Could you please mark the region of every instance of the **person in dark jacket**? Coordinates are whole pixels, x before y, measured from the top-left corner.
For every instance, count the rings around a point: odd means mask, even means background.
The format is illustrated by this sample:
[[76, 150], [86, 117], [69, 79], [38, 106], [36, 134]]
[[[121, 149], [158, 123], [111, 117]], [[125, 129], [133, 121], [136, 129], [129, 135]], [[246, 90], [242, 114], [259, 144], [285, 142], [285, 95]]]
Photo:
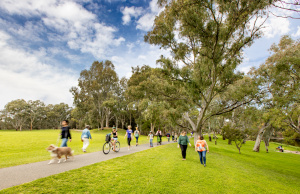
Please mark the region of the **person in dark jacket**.
[[186, 154], [187, 146], [188, 142], [191, 147], [191, 144], [189, 140], [189, 139], [186, 134], [188, 134], [184, 131], [182, 131], [180, 136], [178, 140], [178, 149], [180, 145], [182, 156], [183, 159], [181, 160], [186, 160]]
[[64, 120], [62, 121], [61, 136], [62, 142], [60, 147], [67, 147], [67, 146], [68, 138], [71, 143], [72, 140], [70, 132], [70, 127], [67, 125], [69, 124], [68, 120]]

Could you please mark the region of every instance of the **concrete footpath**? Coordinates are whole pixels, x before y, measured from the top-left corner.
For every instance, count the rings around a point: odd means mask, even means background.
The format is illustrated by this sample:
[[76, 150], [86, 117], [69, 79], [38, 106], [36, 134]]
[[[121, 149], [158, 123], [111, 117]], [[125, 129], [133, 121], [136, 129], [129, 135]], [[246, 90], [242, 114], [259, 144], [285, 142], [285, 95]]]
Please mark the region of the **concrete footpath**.
[[[5, 168], [0, 169], [0, 190], [14, 186], [33, 181], [37, 179], [60, 173], [74, 169], [80, 168], [86, 166], [96, 163], [119, 157], [127, 155], [145, 150], [150, 149], [149, 144], [145, 144], [137, 146], [132, 146], [131, 151], [126, 147], [121, 148], [118, 153], [111, 151], [108, 155], [103, 154], [102, 150], [98, 152], [88, 153], [80, 155], [75, 156], [74, 160], [70, 159], [65, 162], [58, 164], [57, 162], [47, 165], [51, 158], [49, 153], [49, 160], [45, 161], [16, 166]], [[162, 146], [174, 142], [163, 142]], [[154, 143], [154, 147], [156, 147], [156, 143]]]

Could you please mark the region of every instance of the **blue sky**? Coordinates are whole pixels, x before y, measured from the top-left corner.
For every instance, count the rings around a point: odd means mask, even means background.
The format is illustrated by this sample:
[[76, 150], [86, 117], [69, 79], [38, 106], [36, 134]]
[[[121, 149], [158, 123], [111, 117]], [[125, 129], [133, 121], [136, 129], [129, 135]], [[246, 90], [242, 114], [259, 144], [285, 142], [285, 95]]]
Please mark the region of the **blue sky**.
[[[155, 62], [162, 54], [168, 56], [169, 52], [143, 42], [143, 35], [151, 29], [155, 17], [161, 10], [157, 5], [155, 0], [63, 0], [0, 0], [0, 109], [9, 101], [22, 98], [26, 100], [42, 100], [48, 104], [64, 102], [72, 105], [72, 96], [69, 91], [71, 87], [77, 85], [77, 81], [80, 71], [89, 67], [93, 61], [109, 59], [115, 64], [116, 70], [120, 77], [131, 77], [131, 67], [144, 64], [155, 66]], [[259, 66], [269, 55], [268, 49], [273, 42], [277, 43], [282, 35], [289, 34], [297, 40], [300, 36], [300, 21], [296, 20], [281, 18], [270, 16], [265, 25], [263, 37], [255, 42], [252, 46], [244, 50], [244, 62], [239, 66], [239, 70], [246, 72], [253, 66]], [[277, 14], [288, 14], [279, 10], [272, 10]]]

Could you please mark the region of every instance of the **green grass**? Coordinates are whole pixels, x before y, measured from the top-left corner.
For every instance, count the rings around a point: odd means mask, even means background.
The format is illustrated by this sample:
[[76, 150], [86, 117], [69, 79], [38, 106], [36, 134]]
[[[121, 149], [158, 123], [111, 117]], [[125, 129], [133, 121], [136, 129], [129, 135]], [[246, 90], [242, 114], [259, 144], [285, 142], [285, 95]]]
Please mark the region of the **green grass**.
[[[59, 133], [60, 135], [60, 130], [45, 130], [21, 131], [4, 131], [0, 130], [0, 168], [42, 161], [50, 159], [50, 156], [46, 149], [50, 144], [56, 144]], [[87, 148], [87, 152], [92, 152], [101, 151], [103, 145], [105, 141], [105, 135], [112, 130], [106, 130], [100, 131], [96, 130], [92, 130], [91, 133], [93, 139], [90, 143], [89, 147]], [[68, 146], [72, 148], [75, 152], [74, 155], [82, 154], [81, 132], [71, 130], [72, 139], [72, 143], [68, 142]], [[119, 130], [118, 134], [119, 136], [118, 140], [120, 141], [121, 147], [127, 146], [127, 140], [124, 138], [126, 130]], [[142, 135], [139, 139], [139, 143], [142, 144], [148, 143], [147, 137]], [[132, 142], [132, 145], [135, 145], [135, 138]], [[60, 146], [61, 141], [60, 139], [59, 144]]]
[[247, 142], [242, 148], [242, 154], [238, 154], [238, 151], [234, 145], [227, 145], [227, 142], [219, 139], [218, 146], [209, 141], [210, 151], [207, 156], [207, 168], [200, 165], [198, 154], [192, 148], [188, 148], [186, 161], [182, 161], [180, 151], [175, 144], [171, 144], [154, 148], [125, 156], [102, 162], [78, 169], [44, 178], [25, 184], [0, 191], [0, 193], [197, 193], [201, 192], [210, 193], [299, 193], [300, 171], [299, 172], [300, 160], [300, 155], [275, 152], [276, 144], [270, 143], [270, 153], [266, 153], [262, 150], [258, 153], [252, 151], [254, 142]]

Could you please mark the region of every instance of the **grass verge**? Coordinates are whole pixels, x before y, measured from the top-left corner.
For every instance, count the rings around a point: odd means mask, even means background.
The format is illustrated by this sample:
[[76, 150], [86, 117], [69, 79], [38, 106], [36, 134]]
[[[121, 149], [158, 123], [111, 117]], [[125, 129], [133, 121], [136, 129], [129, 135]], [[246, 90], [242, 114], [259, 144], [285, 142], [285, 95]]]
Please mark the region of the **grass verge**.
[[[35, 130], [31, 131], [0, 131], [0, 168], [8, 167], [18, 165], [42, 161], [50, 159], [50, 156], [46, 149], [50, 144], [56, 144], [60, 130]], [[97, 131], [99, 130], [91, 130], [91, 134], [93, 139], [90, 143], [89, 147], [87, 148], [87, 152], [91, 152], [102, 151], [102, 147], [105, 142], [105, 135], [111, 132], [111, 129]], [[71, 130], [72, 142], [68, 142], [68, 146], [75, 150], [74, 155], [83, 154], [82, 150], [81, 133], [80, 131]], [[124, 138], [126, 130], [119, 130], [118, 134], [119, 136], [118, 140], [120, 141], [121, 147], [127, 146], [127, 140]], [[148, 143], [147, 137], [142, 135], [139, 139], [139, 143], [142, 144]], [[135, 138], [132, 142], [132, 145], [135, 145]], [[61, 139], [58, 144], [59, 146], [61, 143]]]
[[276, 144], [270, 144], [270, 153], [260, 152], [261, 153], [252, 152], [254, 142], [247, 142], [242, 148], [242, 154], [238, 154], [238, 151], [234, 145], [228, 145], [227, 141], [219, 140], [217, 146], [208, 141], [210, 148], [210, 153], [207, 154], [207, 167], [204, 167], [200, 164], [198, 154], [190, 147], [187, 149], [187, 161], [181, 161], [180, 150], [176, 148], [176, 144], [172, 144], [161, 146], [140, 152], [106, 161], [56, 175], [44, 178], [25, 184], [0, 191], [0, 193], [196, 193], [200, 192], [211, 193], [299, 193], [300, 171], [299, 173], [300, 155], [288, 153], [280, 153], [275, 151]]

